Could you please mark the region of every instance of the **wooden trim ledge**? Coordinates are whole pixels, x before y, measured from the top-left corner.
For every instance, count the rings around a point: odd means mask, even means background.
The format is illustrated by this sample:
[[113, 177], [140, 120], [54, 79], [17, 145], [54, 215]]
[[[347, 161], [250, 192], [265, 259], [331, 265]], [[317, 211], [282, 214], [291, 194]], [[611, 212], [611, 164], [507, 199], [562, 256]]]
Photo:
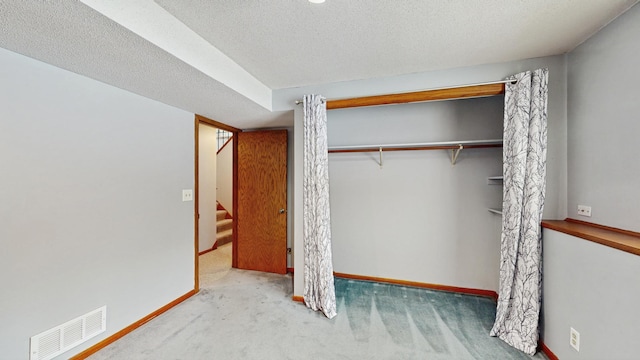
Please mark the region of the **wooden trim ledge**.
[[542, 220], [542, 227], [560, 232], [597, 243], [636, 255], [640, 255], [640, 233], [601, 225], [582, 221], [574, 219], [568, 218], [564, 220]]
[[196, 290], [191, 290], [173, 301], [148, 315], [112, 335], [88, 348], [76, 355], [71, 357], [70, 360], [83, 360], [128, 334], [170, 309], [192, 296], [196, 294]]

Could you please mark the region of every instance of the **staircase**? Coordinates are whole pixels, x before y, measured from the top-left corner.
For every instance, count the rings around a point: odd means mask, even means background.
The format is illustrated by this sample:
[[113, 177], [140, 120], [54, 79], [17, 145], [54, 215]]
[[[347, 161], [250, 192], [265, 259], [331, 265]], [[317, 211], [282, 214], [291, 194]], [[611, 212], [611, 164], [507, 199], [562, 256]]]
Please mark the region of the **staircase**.
[[232, 241], [233, 231], [233, 220], [228, 212], [218, 203], [217, 206], [217, 210], [216, 214], [217, 218], [217, 231], [215, 247], [217, 247], [228, 243]]

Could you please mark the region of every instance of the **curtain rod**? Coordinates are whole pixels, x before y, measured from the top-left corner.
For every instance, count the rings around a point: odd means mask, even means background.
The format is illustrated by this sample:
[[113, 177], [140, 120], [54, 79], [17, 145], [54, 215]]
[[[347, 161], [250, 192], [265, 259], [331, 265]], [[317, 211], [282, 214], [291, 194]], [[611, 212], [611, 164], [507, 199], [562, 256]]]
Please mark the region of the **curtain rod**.
[[[418, 90], [415, 92], [424, 91], [432, 91], [452, 89], [465, 87], [478, 86], [498, 84], [504, 84], [508, 83], [515, 84], [519, 81], [511, 79], [510, 79], [508, 80], [504, 80], [488, 82], [460, 85], [456, 85], [439, 88], [435, 88], [424, 90]], [[303, 103], [303, 101], [301, 100], [296, 100], [294, 104], [299, 105]], [[332, 100], [328, 100], [326, 101], [330, 101]]]

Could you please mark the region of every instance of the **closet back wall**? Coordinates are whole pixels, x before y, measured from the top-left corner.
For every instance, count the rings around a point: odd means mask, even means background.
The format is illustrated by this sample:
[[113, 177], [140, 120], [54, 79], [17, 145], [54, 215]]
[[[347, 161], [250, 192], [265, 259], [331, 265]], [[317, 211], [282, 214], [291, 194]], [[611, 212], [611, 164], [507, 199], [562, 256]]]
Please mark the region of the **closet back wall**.
[[[498, 284], [501, 217], [488, 212], [487, 207], [501, 207], [502, 186], [487, 184], [487, 177], [502, 174], [502, 148], [466, 149], [461, 152], [456, 165], [451, 165], [451, 150], [405, 151], [383, 152], [383, 168], [378, 165], [379, 153], [334, 153], [329, 156], [330, 186], [334, 271], [343, 273], [489, 290], [496, 290]], [[336, 110], [328, 111], [328, 132], [329, 146], [405, 143], [492, 139], [502, 139], [503, 96], [485, 98]]]

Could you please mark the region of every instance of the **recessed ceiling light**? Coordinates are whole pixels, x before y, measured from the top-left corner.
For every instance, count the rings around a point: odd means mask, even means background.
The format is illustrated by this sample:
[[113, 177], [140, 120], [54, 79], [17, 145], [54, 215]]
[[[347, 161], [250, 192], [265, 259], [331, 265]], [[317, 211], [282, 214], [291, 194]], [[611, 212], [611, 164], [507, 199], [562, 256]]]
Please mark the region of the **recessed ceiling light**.
[[323, 3], [326, 1], [324, 0], [309, 0], [309, 2], [317, 4]]

